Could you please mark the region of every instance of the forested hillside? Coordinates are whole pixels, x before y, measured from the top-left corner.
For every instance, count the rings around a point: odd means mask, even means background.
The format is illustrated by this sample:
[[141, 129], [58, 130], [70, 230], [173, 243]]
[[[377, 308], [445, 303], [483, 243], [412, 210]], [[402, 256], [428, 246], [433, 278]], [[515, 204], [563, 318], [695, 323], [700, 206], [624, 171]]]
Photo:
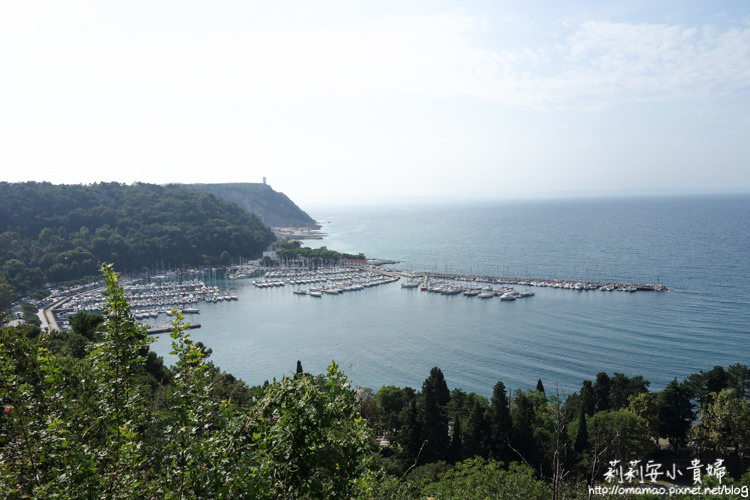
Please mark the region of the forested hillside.
[[268, 227], [300, 227], [313, 228], [317, 227], [315, 220], [302, 210], [290, 199], [285, 195], [272, 189], [270, 185], [258, 183], [221, 183], [217, 184], [186, 184], [185, 187], [210, 193], [237, 204], [246, 210], [258, 216]]
[[88, 275], [98, 275], [99, 262], [112, 262], [121, 270], [126, 272], [182, 266], [227, 263], [232, 260], [258, 258], [274, 239], [272, 232], [256, 217], [235, 204], [210, 194], [174, 185], [164, 186], [137, 184], [102, 183], [90, 185], [55, 185], [48, 183], [3, 183], [0, 188], [0, 286], [5, 281], [17, 291], [24, 291], [49, 281], [56, 282], [76, 279]]

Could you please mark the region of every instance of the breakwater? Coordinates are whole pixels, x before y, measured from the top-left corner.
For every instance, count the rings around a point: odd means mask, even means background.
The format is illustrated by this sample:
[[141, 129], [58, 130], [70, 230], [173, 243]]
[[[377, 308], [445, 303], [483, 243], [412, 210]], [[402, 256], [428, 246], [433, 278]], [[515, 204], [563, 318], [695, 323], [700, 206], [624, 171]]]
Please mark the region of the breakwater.
[[445, 279], [451, 279], [455, 281], [467, 281], [492, 283], [523, 286], [548, 287], [579, 290], [625, 291], [629, 292], [642, 291], [652, 291], [665, 292], [669, 290], [664, 284], [652, 284], [582, 280], [539, 278], [534, 278], [479, 276], [432, 273], [422, 273], [432, 278]]
[[378, 272], [389, 275], [397, 275], [413, 279], [424, 279], [474, 283], [480, 283], [534, 287], [546, 287], [579, 290], [623, 291], [627, 292], [644, 291], [666, 292], [670, 289], [664, 284], [649, 284], [629, 282], [614, 282], [590, 280], [584, 280], [549, 278], [532, 278], [501, 276], [477, 275], [467, 275], [451, 273], [421, 272], [413, 272], [391, 269], [382, 269], [367, 267], [371, 270], [377, 269]]
[[372, 275], [377, 274], [394, 278], [406, 278], [413, 281], [418, 280], [423, 281], [465, 283], [469, 287], [473, 282], [491, 285], [506, 285], [530, 287], [546, 287], [577, 290], [621, 291], [628, 292], [645, 291], [666, 292], [670, 289], [664, 284], [571, 279], [551, 278], [534, 278], [430, 272], [422, 271], [409, 271], [388, 267], [383, 264], [393, 264], [398, 262], [384, 260], [377, 264], [370, 262], [366, 265], [321, 267], [313, 271], [296, 268], [278, 267], [266, 270], [264, 280], [253, 281], [255, 286], [261, 288], [265, 287], [282, 286], [286, 284], [303, 284], [339, 281], [349, 282], [372, 279]]
[[[152, 327], [148, 328], [147, 332], [149, 335], [154, 334], [158, 334], [170, 332], [174, 329], [170, 326], [164, 326], [160, 327]], [[185, 329], [196, 329], [201, 327], [200, 323], [189, 323], [185, 325]]]

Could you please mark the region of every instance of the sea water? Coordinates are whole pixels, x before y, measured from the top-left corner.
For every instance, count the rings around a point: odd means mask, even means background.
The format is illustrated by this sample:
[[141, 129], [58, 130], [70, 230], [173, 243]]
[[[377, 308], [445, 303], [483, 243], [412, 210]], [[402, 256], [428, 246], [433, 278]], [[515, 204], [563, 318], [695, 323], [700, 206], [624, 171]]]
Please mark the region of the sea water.
[[[490, 396], [494, 384], [501, 379], [510, 389], [532, 389], [540, 378], [548, 391], [566, 394], [579, 390], [582, 381], [602, 372], [644, 376], [659, 391], [671, 380], [719, 365], [750, 362], [750, 195], [655, 198], [517, 201], [448, 204], [401, 203], [376, 206], [318, 208], [307, 211], [324, 225], [325, 239], [306, 241], [304, 245], [402, 261], [398, 267], [414, 271], [545, 278], [662, 283], [671, 291], [631, 293], [532, 288], [536, 295], [512, 302], [432, 294], [391, 284], [319, 299], [292, 294], [292, 286], [258, 289], [245, 279], [225, 283], [240, 300], [201, 306], [201, 314], [187, 319], [200, 322], [203, 327], [190, 333], [213, 350], [211, 360], [221, 368], [253, 385], [292, 372], [300, 359], [306, 372], [322, 373], [333, 359], [343, 368], [355, 385], [377, 389], [384, 385], [420, 387], [432, 366], [440, 366], [450, 387]], [[164, 334], [152, 348], [169, 362], [170, 338]]]

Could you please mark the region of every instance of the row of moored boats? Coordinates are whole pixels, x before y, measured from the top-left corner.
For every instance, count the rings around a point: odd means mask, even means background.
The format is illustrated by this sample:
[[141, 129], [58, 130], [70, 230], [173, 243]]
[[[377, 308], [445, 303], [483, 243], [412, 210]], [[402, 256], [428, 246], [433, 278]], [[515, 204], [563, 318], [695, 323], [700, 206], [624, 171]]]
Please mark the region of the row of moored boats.
[[[238, 300], [237, 296], [220, 290], [218, 286], [210, 286], [199, 280], [189, 280], [184, 282], [140, 283], [132, 282], [123, 284], [123, 289], [126, 295], [133, 317], [138, 320], [157, 318], [163, 314], [169, 315], [175, 310], [183, 314], [200, 314], [199, 302], [213, 303]], [[96, 313], [102, 313], [106, 301], [99, 288], [79, 293], [72, 294], [54, 308], [57, 322], [64, 328], [69, 328], [68, 317], [79, 312]]]
[[292, 292], [297, 295], [308, 295], [314, 297], [321, 297], [325, 295], [336, 295], [347, 292], [361, 290], [371, 287], [398, 281], [399, 277], [392, 277], [348, 267], [331, 268], [314, 271], [288, 271], [267, 273], [265, 279], [253, 281], [253, 285], [259, 288], [270, 288], [290, 285], [297, 286]]
[[513, 301], [517, 299], [533, 296], [535, 293], [527, 290], [522, 292], [510, 287], [495, 287], [488, 285], [483, 287], [475, 286], [467, 286], [461, 283], [440, 281], [432, 284], [429, 279], [421, 280], [413, 279], [401, 284], [401, 288], [420, 288], [420, 290], [443, 295], [460, 295], [468, 297], [475, 297], [481, 299], [487, 299], [499, 297], [501, 301]]

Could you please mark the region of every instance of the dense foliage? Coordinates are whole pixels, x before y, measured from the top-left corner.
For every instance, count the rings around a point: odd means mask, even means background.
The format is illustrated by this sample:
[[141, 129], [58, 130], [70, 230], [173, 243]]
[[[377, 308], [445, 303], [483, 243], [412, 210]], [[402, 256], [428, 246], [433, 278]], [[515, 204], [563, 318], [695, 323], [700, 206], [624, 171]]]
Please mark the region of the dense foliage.
[[365, 471], [369, 443], [366, 423], [358, 414], [356, 401], [346, 378], [333, 363], [325, 376], [312, 377], [302, 374], [251, 389], [207, 363], [205, 347], [191, 340], [178, 313], [173, 323], [173, 352], [178, 360], [172, 372], [165, 375], [163, 367], [150, 356], [145, 330], [135, 324], [116, 274], [105, 265], [107, 305], [101, 325], [92, 324], [89, 317], [78, 318], [93, 342], [86, 344], [82, 358], [65, 355], [70, 339], [60, 342], [51, 334], [42, 335], [36, 343], [25, 337], [24, 327], [0, 328], [0, 398], [4, 408], [0, 420], [0, 489], [7, 497], [64, 498], [332, 498], [350, 497]]
[[107, 183], [88, 185], [55, 185], [48, 183], [2, 183], [0, 190], [0, 302], [10, 292], [22, 292], [39, 286], [47, 281], [60, 282], [98, 274], [99, 262], [113, 262], [123, 271], [140, 271], [146, 269], [161, 269], [186, 265], [227, 264], [234, 260], [259, 257], [274, 239], [272, 232], [256, 217], [236, 205], [209, 194], [177, 186]]
[[[750, 475], [744, 476], [741, 483], [734, 483], [730, 476], [739, 477], [747, 466], [746, 459], [750, 446], [750, 367], [736, 363], [726, 369], [720, 366], [691, 375], [681, 382], [674, 380], [664, 390], [654, 393], [648, 391], [649, 382], [639, 376], [599, 373], [594, 381], [585, 380], [579, 392], [562, 397], [558, 394], [548, 395], [540, 380], [535, 390], [517, 391], [510, 395], [501, 381], [495, 385], [491, 399], [457, 389], [449, 391], [440, 368], [434, 367], [419, 392], [409, 387], [384, 386], [377, 392], [362, 393], [361, 405], [371, 427], [388, 444], [380, 449], [379, 464], [394, 477], [405, 477], [390, 484], [389, 496], [413, 498], [416, 492], [438, 498], [461, 498], [459, 484], [481, 491], [477, 498], [588, 498], [586, 484], [603, 484], [612, 465], [645, 464], [650, 460], [664, 465], [660, 477], [666, 480], [665, 471], [670, 463], [688, 467], [692, 460], [700, 460], [706, 466], [720, 460], [727, 473], [723, 484], [749, 484]], [[525, 476], [523, 493], [514, 496], [503, 481], [520, 482]], [[674, 481], [691, 484], [691, 478], [683, 477]]]

